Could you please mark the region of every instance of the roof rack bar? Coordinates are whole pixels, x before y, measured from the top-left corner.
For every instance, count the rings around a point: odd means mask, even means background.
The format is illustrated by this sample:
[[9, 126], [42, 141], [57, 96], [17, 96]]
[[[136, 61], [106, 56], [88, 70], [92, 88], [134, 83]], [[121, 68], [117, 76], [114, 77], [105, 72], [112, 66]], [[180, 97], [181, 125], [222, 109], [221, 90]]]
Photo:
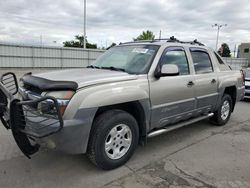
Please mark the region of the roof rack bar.
[[125, 43], [120, 42], [120, 44], [126, 44], [137, 43], [150, 42], [154, 42], [154, 40], [134, 40], [136, 41], [124, 42]]
[[173, 36], [169, 38], [156, 39], [148, 40], [137, 40], [129, 42], [121, 43], [119, 44], [125, 44], [138, 43], [149, 42], [151, 43], [159, 41], [173, 42], [185, 44], [197, 45], [202, 46], [206, 46], [200, 42], [196, 39], [193, 41], [181, 41], [176, 38]]

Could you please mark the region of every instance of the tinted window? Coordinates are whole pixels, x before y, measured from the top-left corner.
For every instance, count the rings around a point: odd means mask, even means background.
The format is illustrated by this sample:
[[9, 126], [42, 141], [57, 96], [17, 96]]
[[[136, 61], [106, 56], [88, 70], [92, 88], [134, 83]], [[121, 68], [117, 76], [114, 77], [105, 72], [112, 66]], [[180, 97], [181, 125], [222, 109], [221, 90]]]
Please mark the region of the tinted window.
[[179, 69], [180, 75], [185, 75], [189, 74], [189, 70], [188, 63], [184, 50], [180, 49], [169, 50], [165, 51], [161, 60], [161, 64], [173, 64], [177, 65]]
[[218, 54], [214, 52], [215, 55], [217, 59], [220, 64], [224, 64], [223, 60], [220, 58]]
[[244, 53], [249, 53], [249, 48], [245, 48], [244, 51]]
[[213, 72], [212, 64], [209, 56], [207, 52], [203, 51], [193, 50], [191, 50], [191, 53], [193, 60], [195, 71], [198, 74], [208, 73]]

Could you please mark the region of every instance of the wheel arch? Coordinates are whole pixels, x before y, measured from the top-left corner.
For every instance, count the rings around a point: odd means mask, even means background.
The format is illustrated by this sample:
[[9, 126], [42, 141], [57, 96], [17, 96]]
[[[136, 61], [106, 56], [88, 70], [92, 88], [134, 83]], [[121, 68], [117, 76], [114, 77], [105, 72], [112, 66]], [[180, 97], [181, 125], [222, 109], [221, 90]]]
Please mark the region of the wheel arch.
[[233, 103], [231, 111], [233, 112], [234, 110], [235, 104], [236, 104], [237, 90], [235, 86], [227, 86], [229, 87], [225, 87], [223, 94], [223, 95], [226, 94], [230, 95], [232, 99]]
[[[145, 100], [143, 101], [134, 101], [123, 103], [110, 105], [104, 106], [99, 107], [95, 114], [94, 119], [104, 112], [109, 110], [116, 109], [122, 110], [132, 115], [136, 120], [138, 124], [139, 132], [139, 140], [141, 144], [146, 144], [147, 132], [149, 128], [149, 119], [150, 115], [149, 108], [149, 103]], [[93, 126], [92, 124], [91, 133], [92, 131]]]

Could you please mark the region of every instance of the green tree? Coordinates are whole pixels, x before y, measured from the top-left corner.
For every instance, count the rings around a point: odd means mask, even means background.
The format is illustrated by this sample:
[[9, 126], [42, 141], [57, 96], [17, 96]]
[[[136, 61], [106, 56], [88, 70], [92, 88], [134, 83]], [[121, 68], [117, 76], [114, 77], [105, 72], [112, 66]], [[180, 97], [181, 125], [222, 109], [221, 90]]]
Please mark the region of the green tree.
[[[74, 40], [68, 41], [63, 42], [64, 47], [72, 47], [79, 48], [83, 48], [83, 43], [84, 39], [83, 35], [76, 35]], [[95, 44], [88, 43], [87, 38], [86, 41], [86, 48], [97, 49], [97, 45]]]
[[218, 50], [218, 52], [222, 57], [231, 57], [231, 52], [229, 47], [228, 44], [224, 43], [220, 46], [222, 47]]
[[152, 31], [146, 30], [148, 31], [143, 31], [138, 37], [134, 39], [134, 41], [139, 40], [152, 40], [156, 37], [155, 36]]
[[105, 49], [107, 50], [117, 45], [117, 44], [113, 42], [110, 46]]

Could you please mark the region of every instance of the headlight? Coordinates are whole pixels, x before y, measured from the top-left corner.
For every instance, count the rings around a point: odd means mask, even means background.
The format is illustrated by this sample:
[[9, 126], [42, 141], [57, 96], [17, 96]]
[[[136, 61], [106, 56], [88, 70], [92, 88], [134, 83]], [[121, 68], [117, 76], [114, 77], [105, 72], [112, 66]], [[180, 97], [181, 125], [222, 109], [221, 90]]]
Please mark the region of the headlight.
[[63, 100], [70, 100], [73, 96], [75, 93], [76, 92], [70, 91], [52, 91], [50, 92], [44, 92], [43, 91], [42, 96], [50, 96], [60, 100], [60, 99]]
[[73, 96], [76, 93], [72, 91], [52, 91], [50, 92], [44, 92], [43, 91], [42, 96], [48, 96], [56, 98], [58, 102], [59, 106], [59, 110], [61, 114], [62, 115], [63, 115], [70, 100]]

